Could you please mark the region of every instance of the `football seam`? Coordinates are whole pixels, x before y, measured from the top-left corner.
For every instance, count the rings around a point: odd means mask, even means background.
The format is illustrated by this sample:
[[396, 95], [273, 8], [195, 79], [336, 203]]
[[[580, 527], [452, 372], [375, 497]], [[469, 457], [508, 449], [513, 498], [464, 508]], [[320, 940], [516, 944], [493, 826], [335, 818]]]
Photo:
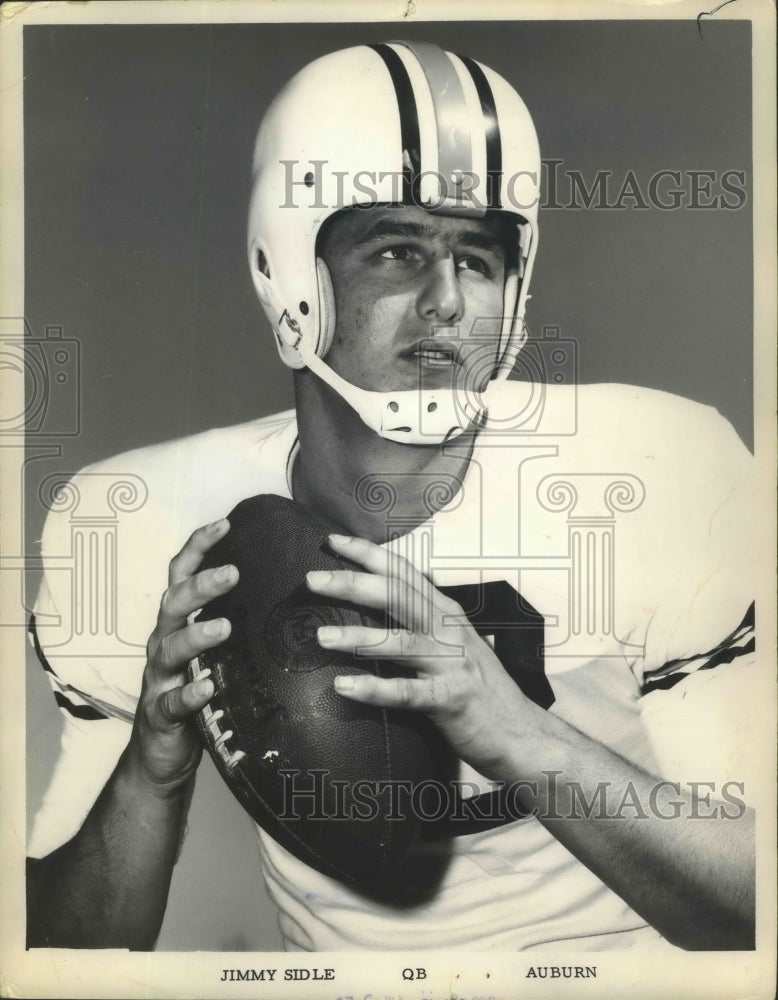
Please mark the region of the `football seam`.
[[[232, 780], [237, 777], [241, 780], [243, 794], [251, 793], [261, 808], [270, 823], [279, 828], [302, 848], [304, 854], [319, 861], [328, 871], [353, 884], [360, 884], [358, 879], [325, 856], [311, 847], [306, 841], [294, 833], [293, 829], [276, 816], [269, 804], [245, 772], [243, 763], [247, 758], [245, 752], [239, 749], [236, 751], [242, 755], [231, 767], [219, 752], [215, 740], [205, 717], [205, 710], [210, 708], [210, 703], [197, 714], [198, 730], [210, 754], [222, 776]], [[241, 744], [239, 728], [227, 708], [222, 708], [223, 716], [228, 728], [232, 729], [237, 744]], [[262, 825], [251, 816], [252, 820], [262, 829]], [[221, 693], [216, 689], [212, 700]], [[247, 807], [241, 802], [242, 809]], [[231, 788], [236, 799], [235, 790]], [[214, 759], [214, 752], [218, 755]]]
[[[393, 777], [392, 761], [389, 737], [389, 723], [387, 710], [383, 708], [381, 715], [384, 738], [384, 753], [390, 784]], [[391, 823], [387, 828], [387, 834], [383, 852], [384, 860], [389, 856], [393, 834]]]
[[[229, 776], [239, 775], [242, 781], [256, 798], [271, 821], [282, 829], [293, 840], [302, 846], [304, 853], [318, 860], [331, 872], [339, 874], [342, 879], [358, 885], [358, 880], [352, 875], [342, 869], [330, 860], [312, 848], [303, 840], [294, 833], [292, 829], [275, 815], [264, 798], [258, 791], [249, 777], [245, 774], [241, 759]], [[261, 830], [261, 824], [257, 823]]]

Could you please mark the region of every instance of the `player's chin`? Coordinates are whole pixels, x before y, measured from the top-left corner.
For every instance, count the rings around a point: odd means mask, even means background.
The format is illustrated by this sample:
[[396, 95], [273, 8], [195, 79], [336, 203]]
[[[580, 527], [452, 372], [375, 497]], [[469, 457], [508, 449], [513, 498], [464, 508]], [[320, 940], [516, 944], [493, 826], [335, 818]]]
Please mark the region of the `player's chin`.
[[414, 378], [407, 388], [431, 391], [451, 391], [464, 400], [471, 394], [479, 394], [485, 391], [494, 372], [494, 360], [490, 364], [444, 363], [439, 364], [419, 365]]

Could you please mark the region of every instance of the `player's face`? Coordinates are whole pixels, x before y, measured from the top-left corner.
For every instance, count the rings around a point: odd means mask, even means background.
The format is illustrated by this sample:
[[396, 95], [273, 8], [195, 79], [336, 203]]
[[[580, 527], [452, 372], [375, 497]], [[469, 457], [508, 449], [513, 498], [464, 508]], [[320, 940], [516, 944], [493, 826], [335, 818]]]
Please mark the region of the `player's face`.
[[332, 218], [321, 237], [318, 252], [327, 263], [333, 280], [337, 318], [334, 340], [325, 360], [339, 375], [360, 388], [380, 391], [446, 387], [482, 390], [495, 368], [502, 318], [509, 224], [500, 216], [477, 219], [435, 215], [417, 207], [378, 206], [367, 210], [347, 210]]

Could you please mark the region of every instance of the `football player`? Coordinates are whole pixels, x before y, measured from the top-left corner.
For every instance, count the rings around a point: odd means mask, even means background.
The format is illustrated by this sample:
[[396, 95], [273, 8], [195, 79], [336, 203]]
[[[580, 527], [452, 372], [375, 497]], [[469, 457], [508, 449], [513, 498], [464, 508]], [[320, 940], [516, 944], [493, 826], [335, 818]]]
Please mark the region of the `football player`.
[[[534, 813], [452, 833], [443, 846], [451, 860], [432, 898], [403, 909], [368, 898], [308, 867], [258, 829], [268, 887], [279, 907], [282, 932], [289, 949], [541, 948], [573, 940], [576, 950], [632, 947], [744, 950], [754, 941], [753, 814], [744, 801], [750, 764], [740, 722], [759, 682], [754, 655], [749, 545], [749, 457], [729, 425], [712, 409], [661, 392], [619, 385], [577, 386], [564, 377], [564, 343], [522, 356], [529, 283], [538, 244], [539, 150], [530, 115], [515, 90], [488, 67], [421, 42], [352, 47], [319, 59], [299, 72], [270, 106], [257, 137], [248, 231], [250, 272], [283, 361], [294, 370], [295, 411], [122, 455], [85, 470], [71, 484], [84, 501], [110, 477], [131, 470], [149, 490], [143, 509], [119, 515], [121, 640], [105, 623], [109, 654], [63, 656], [72, 615], [83, 612], [55, 561], [72, 544], [67, 511], [50, 514], [43, 542], [48, 571], [34, 616], [51, 624], [32, 633], [66, 720], [60, 758], [36, 822], [30, 850], [31, 945], [151, 948], [158, 934], [201, 750], [191, 720], [215, 694], [210, 676], [187, 681], [188, 662], [230, 635], [230, 621], [191, 622], [192, 613], [236, 585], [236, 567], [200, 570], [205, 555], [230, 529], [223, 515], [245, 496], [273, 492], [304, 504], [332, 527], [331, 547], [363, 570], [309, 576], [311, 591], [390, 611], [393, 629], [324, 628], [317, 636], [322, 646], [352, 652], [377, 643], [416, 673], [406, 678], [350, 677], [335, 682], [343, 698], [428, 713], [461, 759], [460, 778], [474, 796], [517, 781]], [[522, 668], [466, 616], [473, 585], [486, 603], [507, 588], [545, 619], [543, 695], [532, 700], [510, 676]], [[541, 380], [505, 380], [522, 357], [534, 358]], [[127, 642], [147, 642], [147, 658], [128, 655]], [[162, 601], [154, 582], [168, 575]]]

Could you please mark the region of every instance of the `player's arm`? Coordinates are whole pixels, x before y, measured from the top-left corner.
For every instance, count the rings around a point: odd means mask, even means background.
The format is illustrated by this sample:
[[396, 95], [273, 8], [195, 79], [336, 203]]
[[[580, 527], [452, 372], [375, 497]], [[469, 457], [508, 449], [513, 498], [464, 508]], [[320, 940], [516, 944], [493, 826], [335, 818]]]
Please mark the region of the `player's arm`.
[[224, 520], [196, 531], [170, 563], [169, 586], [162, 599], [156, 626], [147, 644], [148, 657], [131, 738], [114, 771], [75, 837], [46, 857], [28, 862], [28, 946], [147, 949], [153, 947], [160, 929], [193, 777], [202, 753], [190, 719], [213, 696], [213, 683], [206, 677], [187, 684], [185, 672], [190, 659], [227, 638], [230, 627], [226, 620], [187, 624], [187, 617], [214, 597], [230, 590], [237, 580], [237, 571], [231, 566], [197, 572], [205, 554], [229, 529]]
[[[687, 949], [746, 949], [754, 946], [754, 905], [753, 814], [747, 809], [731, 820], [693, 818], [689, 795], [679, 818], [668, 821], [650, 806], [657, 779], [527, 699], [505, 671], [491, 648], [477, 635], [460, 608], [406, 562], [365, 540], [332, 538], [334, 550], [365, 567], [367, 573], [344, 571], [331, 574], [309, 574], [309, 586], [316, 591], [389, 611], [405, 632], [352, 627], [320, 630], [321, 645], [353, 652], [381, 641], [383, 652], [417, 670], [418, 678], [381, 679], [368, 674], [335, 680], [342, 695], [370, 704], [423, 710], [439, 725], [460, 757], [489, 779], [522, 783], [524, 798], [556, 837], [668, 940]], [[642, 804], [642, 813], [615, 820], [595, 810], [576, 819], [554, 818], [576, 815], [571, 781], [590, 802], [604, 782], [610, 798], [620, 803], [626, 795]], [[447, 648], [437, 640], [445, 634]]]

